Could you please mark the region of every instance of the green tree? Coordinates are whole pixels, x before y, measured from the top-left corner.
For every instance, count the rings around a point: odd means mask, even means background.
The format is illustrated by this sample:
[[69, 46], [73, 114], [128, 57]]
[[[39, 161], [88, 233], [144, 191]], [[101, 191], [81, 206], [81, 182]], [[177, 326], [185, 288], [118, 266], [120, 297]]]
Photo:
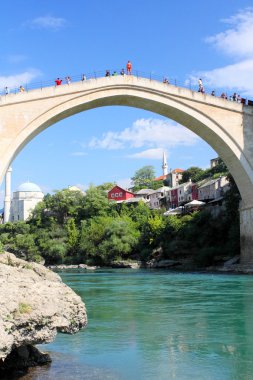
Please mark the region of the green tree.
[[84, 260], [88, 263], [93, 264], [101, 264], [99, 246], [104, 239], [105, 229], [107, 225], [111, 223], [111, 217], [97, 216], [99, 217], [94, 217], [87, 220], [83, 220], [81, 223], [81, 229], [79, 242], [79, 246], [80, 260]]
[[56, 240], [52, 240], [50, 245], [48, 246], [47, 255], [45, 256], [46, 262], [46, 264], [60, 264], [65, 261], [64, 260], [66, 257], [67, 249], [67, 245], [64, 243]]
[[76, 227], [74, 218], [69, 218], [67, 222], [67, 227], [66, 225], [68, 238], [67, 244], [68, 250], [71, 255], [75, 253], [76, 253], [78, 241], [78, 235], [79, 235], [78, 231]]
[[102, 184], [97, 186], [97, 189], [107, 191], [107, 190], [111, 190], [116, 184], [116, 182], [106, 182]]
[[58, 191], [53, 195], [48, 194], [44, 199], [44, 203], [45, 209], [41, 211], [51, 217], [53, 216], [59, 224], [64, 224], [68, 217], [77, 217], [79, 211], [83, 200], [84, 196], [80, 191], [74, 191], [67, 189], [63, 189], [65, 190]]
[[141, 234], [139, 242], [139, 249], [140, 255], [142, 260], [146, 261], [150, 259], [154, 250], [155, 249], [160, 247], [160, 243], [159, 236], [161, 235], [165, 225], [165, 219], [160, 214], [156, 213], [155, 213], [149, 217], [148, 218], [142, 225], [141, 228]]
[[141, 229], [145, 222], [151, 217], [152, 213], [152, 212], [148, 206], [147, 205], [147, 204], [142, 201], [138, 202], [137, 206], [132, 206], [128, 208], [126, 215], [130, 215], [129, 216], [136, 224], [139, 230], [140, 229]]
[[31, 234], [16, 234], [14, 238], [12, 243], [11, 246], [12, 251], [19, 257], [29, 261], [39, 261], [41, 260], [41, 256], [39, 254], [38, 249], [35, 243], [34, 236]]
[[158, 189], [164, 186], [165, 186], [165, 181], [163, 180], [158, 180], [154, 181], [154, 179], [150, 184], [150, 186], [149, 187], [154, 190]]
[[127, 257], [131, 254], [138, 243], [139, 233], [134, 224], [130, 218], [125, 217], [123, 218], [117, 218], [112, 220], [110, 224], [106, 227], [105, 231], [104, 238], [99, 247], [101, 254], [104, 263], [110, 263], [111, 261], [121, 257]]
[[197, 182], [202, 179], [202, 177], [205, 171], [202, 169], [198, 167], [190, 167], [182, 173], [182, 178], [180, 181], [180, 183], [184, 183], [189, 181], [191, 179], [193, 183]]
[[155, 173], [154, 168], [153, 166], [144, 166], [135, 172], [134, 176], [130, 179], [133, 181], [134, 185], [134, 189], [137, 189], [150, 187], [155, 177]]
[[79, 210], [79, 215], [78, 217], [79, 221], [97, 216], [106, 216], [109, 212], [111, 208], [109, 204], [106, 192], [92, 185], [91, 185], [87, 191], [86, 190], [86, 195], [82, 200], [81, 206]]

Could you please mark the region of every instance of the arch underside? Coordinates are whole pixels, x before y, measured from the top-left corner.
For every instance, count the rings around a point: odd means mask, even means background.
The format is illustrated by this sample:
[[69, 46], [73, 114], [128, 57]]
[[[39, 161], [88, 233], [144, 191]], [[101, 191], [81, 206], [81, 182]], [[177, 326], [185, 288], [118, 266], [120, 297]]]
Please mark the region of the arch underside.
[[[83, 94], [76, 96], [49, 109], [29, 123], [19, 134], [12, 145], [9, 154], [9, 163], [13, 160], [24, 147], [30, 141], [42, 131], [59, 121], [78, 113], [95, 108], [107, 106], [127, 106], [141, 109], [153, 112], [171, 119], [184, 126], [195, 133], [209, 144], [225, 162], [234, 178], [237, 184], [242, 196], [248, 204], [250, 195], [244, 184], [248, 184], [247, 188], [251, 190], [253, 185], [251, 182], [247, 172], [247, 161], [237, 145], [236, 141], [232, 141], [222, 126], [209, 116], [198, 111], [197, 107], [190, 107], [179, 100], [169, 96], [163, 97], [164, 96], [149, 97], [149, 94], [134, 92], [128, 94], [124, 93], [115, 95], [112, 91], [108, 91], [101, 93], [97, 92], [92, 96]], [[224, 139], [230, 139], [231, 144], [226, 143]], [[240, 186], [242, 176], [244, 179], [243, 186]]]

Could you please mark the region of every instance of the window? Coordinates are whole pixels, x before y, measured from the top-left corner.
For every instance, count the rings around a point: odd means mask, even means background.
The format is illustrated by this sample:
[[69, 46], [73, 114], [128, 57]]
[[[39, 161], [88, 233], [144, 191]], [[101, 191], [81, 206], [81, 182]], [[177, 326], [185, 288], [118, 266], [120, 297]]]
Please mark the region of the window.
[[113, 192], [111, 195], [111, 196], [113, 199], [115, 195], [114, 194]]
[[117, 193], [115, 193], [115, 197], [118, 197], [120, 195]]
[[119, 194], [119, 197], [122, 197], [123, 195], [123, 193], [121, 191]]

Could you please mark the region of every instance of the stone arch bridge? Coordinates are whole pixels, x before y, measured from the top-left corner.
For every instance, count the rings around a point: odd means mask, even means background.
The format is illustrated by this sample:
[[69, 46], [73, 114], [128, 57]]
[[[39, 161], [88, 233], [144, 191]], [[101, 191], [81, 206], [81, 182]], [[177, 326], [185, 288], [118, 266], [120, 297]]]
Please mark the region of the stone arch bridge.
[[51, 125], [74, 114], [97, 107], [118, 105], [135, 107], [154, 112], [174, 120], [188, 128], [206, 141], [218, 154], [225, 162], [236, 182], [240, 191], [242, 199], [240, 210], [241, 252], [241, 263], [246, 264], [253, 263], [253, 107], [247, 106], [212, 96], [152, 80], [128, 75], [98, 78], [54, 87], [48, 87], [21, 93], [5, 95], [0, 98], [0, 184], [9, 166], [9, 165], [26, 144], [42, 131]]

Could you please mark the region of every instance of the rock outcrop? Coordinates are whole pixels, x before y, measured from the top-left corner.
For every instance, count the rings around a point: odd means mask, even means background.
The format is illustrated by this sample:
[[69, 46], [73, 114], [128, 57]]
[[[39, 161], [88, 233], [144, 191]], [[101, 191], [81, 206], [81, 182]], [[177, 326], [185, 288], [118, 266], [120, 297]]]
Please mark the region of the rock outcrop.
[[136, 269], [140, 269], [141, 265], [141, 262], [137, 261], [132, 261], [123, 260], [119, 261], [115, 261], [110, 263], [110, 266], [113, 268], [125, 268]]
[[58, 275], [50, 270], [39, 264], [27, 262], [17, 258], [12, 254], [6, 252], [0, 255], [0, 369], [4, 366], [4, 362], [8, 361], [7, 357], [12, 352], [20, 353], [27, 356], [27, 352], [32, 350], [31, 345], [46, 343], [53, 341], [58, 331], [66, 333], [74, 333], [87, 325], [87, 318], [85, 306], [80, 297], [66, 285], [62, 281]]
[[73, 264], [69, 265], [62, 264], [58, 265], [51, 265], [47, 267], [55, 271], [60, 270], [60, 271], [65, 270], [73, 269], [90, 270], [95, 270], [99, 267], [95, 266], [89, 266], [85, 264]]

